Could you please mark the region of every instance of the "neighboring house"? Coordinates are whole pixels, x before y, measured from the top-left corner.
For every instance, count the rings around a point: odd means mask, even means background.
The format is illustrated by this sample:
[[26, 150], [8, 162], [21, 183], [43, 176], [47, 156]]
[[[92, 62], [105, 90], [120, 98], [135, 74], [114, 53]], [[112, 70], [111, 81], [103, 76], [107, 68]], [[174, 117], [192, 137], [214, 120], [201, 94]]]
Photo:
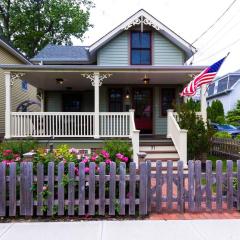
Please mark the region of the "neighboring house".
[[240, 72], [232, 72], [234, 73], [229, 73], [221, 77], [216, 79], [213, 83], [209, 85], [208, 90], [207, 104], [211, 107], [212, 102], [217, 99], [221, 101], [223, 105], [225, 114], [229, 111], [235, 108], [237, 101], [240, 100]]
[[[31, 99], [31, 100], [36, 99], [37, 91], [37, 89], [29, 84], [25, 81], [23, 76], [22, 80], [16, 78], [16, 79], [12, 81], [12, 102], [11, 107], [12, 111], [16, 111], [18, 105], [24, 101]], [[21, 53], [14, 48], [7, 42], [1, 38], [0, 39], [0, 64], [14, 64], [29, 65], [32, 63], [26, 59]], [[5, 80], [4, 72], [1, 68], [0, 71], [0, 107], [0, 135], [1, 139], [4, 135], [5, 131]], [[37, 110], [36, 106], [30, 110], [35, 111]]]
[[5, 79], [7, 87], [6, 93], [11, 96], [11, 88], [9, 84], [12, 73], [25, 73], [24, 78], [35, 87], [41, 90], [42, 102], [45, 106], [42, 113], [11, 113], [9, 109], [9, 100], [7, 96], [6, 108], [9, 112], [6, 128], [7, 129], [6, 138], [25, 138], [31, 136], [47, 143], [51, 138], [54, 143], [66, 142], [87, 148], [97, 147], [106, 138], [130, 138], [133, 144], [134, 160], [137, 161], [137, 154], [141, 151], [147, 152], [147, 158], [153, 161], [157, 159], [181, 159], [186, 161], [186, 146], [187, 142], [186, 131], [180, 129], [175, 118], [176, 114], [167, 110], [182, 101], [178, 95], [185, 84], [189, 82], [193, 74], [199, 74], [205, 67], [187, 65], [186, 61], [197, 51], [194, 47], [151, 15], [144, 10], [140, 10], [90, 46], [60, 46], [48, 45], [32, 59], [33, 65], [9, 65], [1, 66], [5, 72], [11, 72]]

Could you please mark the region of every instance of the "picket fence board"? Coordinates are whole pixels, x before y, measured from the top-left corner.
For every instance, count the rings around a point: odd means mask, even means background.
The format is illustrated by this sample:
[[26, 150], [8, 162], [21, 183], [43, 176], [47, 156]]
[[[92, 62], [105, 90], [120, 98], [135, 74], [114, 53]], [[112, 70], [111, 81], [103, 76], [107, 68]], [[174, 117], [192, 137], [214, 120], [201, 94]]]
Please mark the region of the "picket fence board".
[[16, 216], [16, 184], [16, 163], [12, 163], [9, 168], [9, 172], [10, 176], [9, 181], [9, 216]]
[[109, 215], [115, 215], [115, 205], [116, 189], [116, 163], [114, 162], [112, 162], [110, 166], [110, 175], [109, 192]]
[[163, 180], [162, 175], [162, 163], [161, 161], [157, 161], [156, 166], [156, 210], [159, 214], [162, 210], [162, 183], [163, 185], [162, 180]]
[[54, 201], [54, 162], [50, 162], [48, 165], [48, 188], [49, 194], [47, 196], [47, 214], [48, 216], [52, 216], [53, 215]]
[[195, 163], [195, 210], [199, 212], [201, 211], [202, 194], [201, 183], [201, 161], [197, 160]]
[[44, 183], [44, 167], [42, 163], [38, 163], [37, 166], [37, 215], [39, 216], [43, 215], [43, 198], [42, 194]]
[[99, 215], [105, 215], [105, 189], [106, 185], [105, 178], [106, 165], [104, 163], [100, 163], [99, 168]]
[[6, 214], [6, 167], [5, 163], [0, 163], [0, 216], [5, 216]]
[[136, 195], [136, 164], [133, 162], [131, 162], [130, 164], [129, 175], [130, 173], [129, 184], [129, 215], [135, 215], [136, 211], [135, 199]]
[[237, 209], [240, 210], [240, 160], [237, 160]]
[[233, 162], [231, 160], [227, 160], [227, 206], [230, 211], [233, 207]]
[[75, 164], [73, 163], [69, 163], [68, 168], [68, 200], [68, 215], [73, 217], [74, 213], [75, 205], [74, 207], [75, 201], [75, 169]]
[[64, 214], [65, 209], [64, 206], [65, 208], [64, 202], [65, 198], [64, 193], [64, 163], [62, 162], [61, 161], [58, 165], [58, 180], [57, 178], [58, 184], [58, 214], [59, 216], [63, 216]]
[[121, 215], [125, 215], [125, 207], [126, 201], [125, 203], [126, 195], [126, 178], [125, 180], [126, 172], [126, 164], [122, 162], [120, 164], [120, 173], [119, 190], [119, 205], [120, 209], [119, 214]]
[[216, 202], [216, 206], [218, 211], [222, 211], [223, 195], [222, 197], [223, 192], [222, 189], [223, 181], [222, 166], [222, 162], [221, 160], [217, 160], [216, 165], [216, 200], [217, 198]]
[[95, 192], [96, 194], [95, 189], [95, 165], [96, 167], [95, 163], [91, 162], [90, 164], [89, 175], [89, 190], [88, 195], [89, 193], [89, 199], [88, 214], [91, 215], [95, 215]]
[[194, 163], [191, 159], [188, 163], [188, 207], [190, 211], [194, 211], [195, 204], [194, 203]]
[[182, 213], [184, 210], [184, 185], [183, 168], [183, 163], [182, 161], [178, 161], [177, 168], [178, 174], [177, 178], [178, 176], [177, 185], [177, 195], [178, 211]]
[[78, 196], [79, 200], [79, 210], [78, 214], [82, 216], [83, 215], [85, 215], [85, 165], [82, 161], [79, 165], [79, 186], [78, 190], [79, 190]]

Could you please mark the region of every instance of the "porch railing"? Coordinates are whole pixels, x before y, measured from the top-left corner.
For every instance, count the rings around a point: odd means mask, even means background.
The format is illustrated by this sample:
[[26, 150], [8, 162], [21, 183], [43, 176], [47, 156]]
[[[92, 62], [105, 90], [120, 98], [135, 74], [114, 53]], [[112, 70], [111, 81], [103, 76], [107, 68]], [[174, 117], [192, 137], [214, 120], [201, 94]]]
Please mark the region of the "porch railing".
[[94, 137], [96, 129], [99, 127], [100, 137], [131, 137], [130, 128], [130, 112], [122, 112], [118, 113], [104, 112], [99, 113], [99, 126], [95, 126], [94, 122], [95, 116], [96, 116], [94, 112], [76, 112], [78, 113], [70, 112], [11, 112], [11, 137], [19, 138], [34, 137]]

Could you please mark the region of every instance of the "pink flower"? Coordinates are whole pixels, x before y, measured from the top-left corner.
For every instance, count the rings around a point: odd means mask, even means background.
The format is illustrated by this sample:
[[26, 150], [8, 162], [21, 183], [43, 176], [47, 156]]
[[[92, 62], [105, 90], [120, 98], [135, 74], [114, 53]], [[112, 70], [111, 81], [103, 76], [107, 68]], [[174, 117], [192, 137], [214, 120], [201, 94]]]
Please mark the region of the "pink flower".
[[89, 167], [85, 167], [85, 173], [89, 173]]
[[42, 189], [42, 191], [46, 191], [48, 188], [48, 186], [44, 185]]
[[112, 162], [111, 159], [106, 159], [105, 162], [106, 164], [110, 164]]
[[69, 153], [74, 154], [78, 154], [79, 151], [75, 148], [71, 148], [70, 150], [69, 148]]
[[91, 158], [92, 161], [96, 161], [98, 157], [97, 153], [96, 155], [95, 153]]
[[110, 155], [107, 151], [103, 150], [102, 149], [101, 154], [102, 154], [104, 158], [109, 158], [110, 156]]
[[128, 160], [128, 157], [124, 157], [123, 156], [122, 161], [127, 162], [128, 162], [129, 158]]
[[10, 156], [8, 155], [12, 154], [12, 150], [8, 149], [9, 150], [4, 150], [3, 152], [3, 156]]
[[116, 156], [118, 159], [122, 160], [124, 156], [123, 154], [119, 153], [117, 153]]
[[14, 160], [16, 161], [20, 161], [21, 159], [22, 158], [18, 157]]
[[66, 164], [67, 163], [66, 159], [63, 159], [62, 162], [64, 164]]
[[87, 163], [89, 161], [89, 157], [87, 156], [86, 155], [82, 161], [83, 163]]

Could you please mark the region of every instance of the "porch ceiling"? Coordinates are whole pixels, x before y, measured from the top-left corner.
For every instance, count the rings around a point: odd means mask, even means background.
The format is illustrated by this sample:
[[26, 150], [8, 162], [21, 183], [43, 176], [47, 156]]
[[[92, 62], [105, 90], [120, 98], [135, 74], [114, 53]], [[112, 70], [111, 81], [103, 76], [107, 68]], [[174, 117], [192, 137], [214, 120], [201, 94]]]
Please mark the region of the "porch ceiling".
[[[117, 85], [123, 84], [127, 85], [136, 84], [143, 84], [143, 80], [145, 73], [149, 79], [150, 77], [150, 84], [185, 84], [191, 80], [192, 78], [191, 74], [198, 74], [206, 67], [202, 66], [163, 66], [159, 67], [153, 66], [141, 66], [137, 67], [132, 66], [126, 67], [110, 67], [88, 66], [75, 66], [71, 65], [61, 66], [32, 65], [30, 68], [23, 65], [12, 65], [4, 66], [0, 66], [6, 71], [26, 73], [22, 78], [22, 79], [26, 80], [35, 87], [45, 90], [57, 91], [66, 90], [70, 87], [74, 90], [86, 90], [92, 88], [90, 80], [83, 77], [82, 73], [97, 71], [112, 74], [111, 78], [104, 79], [103, 84], [108, 85], [116, 84]], [[56, 82], [57, 77], [64, 79], [64, 83], [61, 85]]]

